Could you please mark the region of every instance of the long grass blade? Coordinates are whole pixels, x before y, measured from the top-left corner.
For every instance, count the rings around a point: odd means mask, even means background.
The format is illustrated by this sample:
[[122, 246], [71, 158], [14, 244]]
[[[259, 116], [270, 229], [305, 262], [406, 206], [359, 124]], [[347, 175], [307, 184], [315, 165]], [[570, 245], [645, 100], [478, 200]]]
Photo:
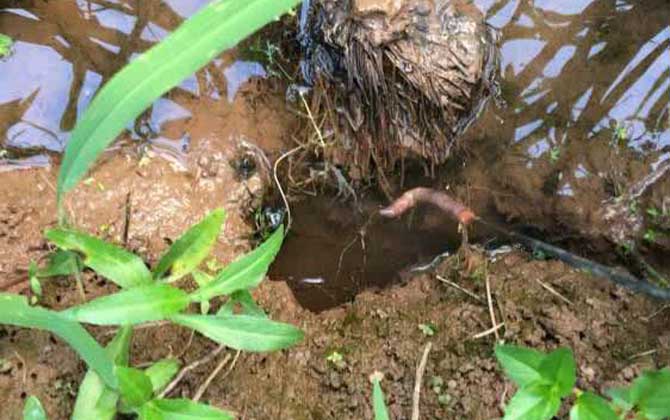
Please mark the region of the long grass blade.
[[122, 131], [128, 122], [134, 119], [155, 100], [206, 64], [223, 51], [234, 46], [241, 40], [298, 4], [300, 0], [215, 0], [185, 22], [163, 41], [132, 62], [112, 78], [96, 96], [74, 129], [66, 149], [58, 179], [57, 198], [60, 208], [63, 194], [69, 191], [78, 183], [100, 154]]

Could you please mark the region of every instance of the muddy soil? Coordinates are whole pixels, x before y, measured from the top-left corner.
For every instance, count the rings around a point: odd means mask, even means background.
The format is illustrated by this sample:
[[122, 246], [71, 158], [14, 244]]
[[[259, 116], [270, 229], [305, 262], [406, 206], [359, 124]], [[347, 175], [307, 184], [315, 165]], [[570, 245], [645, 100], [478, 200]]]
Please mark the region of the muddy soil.
[[[355, 204], [321, 198], [310, 201], [303, 187], [300, 203], [294, 204], [294, 226], [271, 277], [253, 294], [273, 318], [297, 324], [306, 331], [306, 341], [292, 350], [268, 355], [242, 354], [233, 367], [224, 369], [203, 395], [206, 401], [238, 412], [244, 419], [371, 419], [369, 374], [378, 370], [385, 374], [383, 385], [394, 419], [409, 419], [416, 366], [426, 343], [433, 344], [422, 386], [421, 418], [496, 419], [515, 389], [502, 376], [492, 356], [495, 334], [473, 338], [493, 326], [484, 295], [488, 277], [501, 339], [542, 349], [572, 346], [579, 366], [579, 388], [598, 390], [630, 382], [641, 369], [670, 365], [670, 307], [621, 290], [557, 262], [536, 260], [520, 249], [494, 257], [481, 251], [478, 264], [465, 270], [455, 256], [439, 265], [437, 273], [476, 294], [477, 300], [429, 275], [409, 276], [407, 268], [426, 263], [437, 253], [455, 250], [456, 228], [421, 210], [410, 220], [368, 225], [370, 215], [385, 200], [370, 191], [359, 191]], [[503, 94], [507, 107], [490, 107], [467, 134], [466, 147], [442, 168], [417, 167], [419, 175], [405, 183], [449, 187], [481, 214], [514, 227], [532, 227], [538, 236], [620, 265], [598, 216], [603, 203], [618, 196], [668, 158], [670, 135], [668, 0], [652, 0], [636, 3], [586, 0], [573, 2], [474, 2], [502, 32]], [[66, 203], [70, 220], [79, 227], [133, 249], [151, 264], [180, 232], [216, 206], [228, 209], [227, 223], [213, 254], [224, 264], [250, 248], [256, 228], [251, 221], [271, 184], [262, 155], [275, 158], [305, 139], [297, 136], [312, 129], [302, 107], [285, 101], [286, 86], [299, 81], [280, 57], [294, 40], [284, 26], [275, 27], [237, 50], [223, 55], [160, 101], [107, 154]], [[13, 291], [25, 291], [26, 267], [49, 253], [41, 232], [56, 224], [54, 187], [60, 152], [76, 118], [97, 88], [133, 55], [152, 45], [204, 2], [146, 1], [139, 7], [132, 2], [0, 1], [0, 31], [18, 40], [12, 57], [0, 63], [0, 205], [0, 281], [11, 280]], [[85, 366], [65, 344], [46, 333], [0, 327], [0, 418], [18, 419], [26, 396], [38, 395], [52, 419], [68, 419]], [[132, 349], [133, 363], [141, 366], [171, 354], [187, 364], [211, 352], [216, 345], [177, 327], [147, 327], [136, 331]], [[639, 245], [660, 269], [668, 269], [667, 248], [670, 207], [667, 176], [634, 206], [658, 236]], [[80, 303], [78, 292], [70, 278], [45, 282], [43, 305], [57, 309]], [[191, 397], [218, 363], [218, 358], [188, 374], [171, 395]], [[114, 291], [109, 283], [88, 274], [84, 280], [88, 299]], [[473, 240], [494, 249], [498, 239], [474, 232]], [[114, 331], [97, 327], [91, 332], [105, 343]], [[435, 325], [432, 337], [421, 331], [420, 324]], [[334, 351], [342, 355], [342, 364], [327, 361]], [[662, 215], [651, 221], [648, 209], [657, 208]]]
[[[274, 318], [297, 324], [307, 333], [304, 343], [290, 350], [268, 355], [242, 354], [230, 371], [225, 370], [207, 389], [203, 400], [238, 412], [243, 419], [371, 419], [369, 374], [379, 370], [385, 374], [383, 384], [393, 418], [409, 419], [417, 365], [426, 343], [433, 343], [422, 385], [421, 419], [466, 418], [483, 420], [502, 416], [501, 407], [515, 390], [503, 377], [492, 354], [495, 335], [473, 338], [493, 325], [486, 302], [485, 283], [488, 277], [496, 310], [496, 322], [505, 322], [499, 331], [500, 339], [545, 350], [567, 345], [574, 350], [579, 369], [579, 388], [600, 391], [609, 387], [629, 383], [641, 370], [670, 364], [670, 308], [611, 286], [606, 282], [576, 272], [558, 262], [536, 261], [523, 252], [515, 251], [476, 267], [475, 274], [467, 275], [459, 268], [456, 256], [444, 263], [437, 272], [475, 294], [476, 299], [427, 275], [379, 293], [371, 291], [360, 294], [352, 303], [317, 314], [302, 308], [284, 282], [266, 282], [253, 294]], [[0, 384], [3, 401], [3, 418], [18, 419], [26, 395], [38, 395], [53, 419], [65, 419], [70, 412], [85, 366], [67, 346], [47, 334], [3, 327], [0, 342], [0, 356], [4, 361]], [[135, 332], [132, 349], [134, 364], [142, 365], [163, 357], [176, 356], [186, 364], [207, 355], [217, 346], [178, 327], [148, 327]], [[58, 309], [76, 303], [77, 293], [71, 282], [59, 280], [49, 284], [45, 292], [47, 305]], [[217, 358], [188, 374], [171, 395], [192, 396], [219, 362]], [[104, 282], [92, 277], [85, 283], [90, 296], [110, 292]], [[102, 342], [110, 339], [113, 331], [95, 328], [94, 333]], [[335, 364], [327, 359], [334, 351], [342, 355], [342, 363]], [[427, 336], [418, 326], [431, 324], [435, 335]]]

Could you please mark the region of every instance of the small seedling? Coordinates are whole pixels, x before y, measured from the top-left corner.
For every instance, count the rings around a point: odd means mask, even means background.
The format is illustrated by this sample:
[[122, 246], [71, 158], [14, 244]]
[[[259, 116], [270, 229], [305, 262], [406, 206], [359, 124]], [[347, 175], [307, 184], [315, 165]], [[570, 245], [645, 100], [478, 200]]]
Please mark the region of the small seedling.
[[576, 365], [571, 349], [561, 348], [547, 354], [532, 349], [508, 345], [497, 345], [495, 351], [496, 356], [507, 376], [515, 382], [519, 389], [506, 406], [504, 419], [549, 420], [558, 413], [564, 398], [574, 393], [576, 399], [570, 413], [570, 420], [588, 420], [637, 419], [660, 420], [670, 417], [670, 368], [643, 373], [630, 387], [613, 389], [607, 392], [610, 401], [592, 392], [576, 389]]
[[435, 325], [431, 323], [427, 323], [429, 324], [419, 324], [418, 326], [419, 330], [423, 333], [423, 335], [427, 337], [431, 337], [435, 335], [437, 331], [437, 329]]
[[[33, 264], [30, 269], [31, 285], [36, 294], [42, 293], [38, 278], [78, 274], [84, 266], [113, 282], [123, 290], [58, 312], [29, 304], [24, 295], [0, 294], [0, 324], [45, 330], [55, 334], [72, 346], [90, 367], [80, 387], [72, 419], [77, 420], [111, 420], [119, 413], [137, 415], [139, 419], [198, 418], [233, 419], [232, 415], [219, 409], [187, 400], [162, 399], [158, 395], [180, 368], [175, 360], [162, 360], [143, 371], [128, 366], [130, 338], [134, 326], [146, 322], [167, 320], [198, 332], [216, 342], [232, 349], [256, 352], [267, 352], [290, 347], [302, 339], [303, 333], [291, 325], [271, 321], [252, 299], [249, 291], [262, 281], [283, 240], [282, 226], [256, 249], [204, 280], [197, 269], [209, 254], [220, 233], [225, 214], [220, 208], [214, 211], [176, 240], [151, 271], [138, 256], [98, 238], [69, 229], [54, 229], [46, 232], [47, 239], [61, 249], [50, 257], [48, 266], [40, 270]], [[80, 323], [119, 327], [116, 338], [104, 349]], [[195, 291], [187, 292], [171, 284], [187, 276], [193, 276], [199, 286]], [[215, 315], [208, 315], [210, 300], [224, 296], [228, 299]], [[188, 313], [187, 309], [193, 302], [207, 309], [203, 314]], [[32, 400], [30, 412], [36, 412], [37, 403]], [[239, 304], [241, 313], [234, 313]]]
[[657, 234], [656, 231], [650, 228], [648, 229], [647, 229], [643, 237], [644, 240], [648, 242], [652, 243], [656, 242], [657, 238]]
[[336, 352], [335, 350], [330, 352], [326, 358], [327, 361], [335, 366], [340, 369], [346, 366], [346, 363], [343, 355], [337, 351]]

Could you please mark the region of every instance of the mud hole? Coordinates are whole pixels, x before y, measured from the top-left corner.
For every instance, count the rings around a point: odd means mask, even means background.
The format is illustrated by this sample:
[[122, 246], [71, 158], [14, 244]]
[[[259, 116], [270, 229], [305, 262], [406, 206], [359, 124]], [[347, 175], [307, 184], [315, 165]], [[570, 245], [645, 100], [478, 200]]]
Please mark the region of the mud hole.
[[[456, 254], [439, 262], [434, 273], [410, 274], [413, 269], [431, 262], [437, 254], [454, 253], [459, 240], [456, 227], [425, 208], [400, 221], [384, 222], [370, 218], [386, 199], [366, 185], [352, 197], [341, 183], [339, 191], [292, 181], [290, 169], [283, 180], [293, 201], [293, 228], [268, 280], [253, 294], [273, 318], [298, 325], [307, 333], [304, 343], [288, 351], [265, 355], [242, 354], [229, 372], [225, 369], [206, 391], [202, 399], [237, 412], [243, 419], [371, 419], [369, 374], [380, 370], [393, 419], [409, 419], [416, 367], [426, 342], [433, 342], [421, 393], [421, 419], [496, 419], [515, 390], [502, 376], [492, 353], [495, 334], [473, 338], [492, 327], [485, 291], [489, 280], [500, 339], [545, 350], [567, 345], [575, 350], [580, 389], [600, 390], [631, 381], [643, 369], [670, 365], [670, 306], [627, 292], [555, 261], [539, 260], [520, 248], [496, 254], [506, 242], [486, 231], [472, 231], [476, 265], [466, 268]], [[463, 146], [443, 167], [408, 166], [407, 176], [391, 175], [393, 185], [447, 187], [483, 216], [610, 264], [630, 266], [601, 216], [603, 207], [664, 163], [670, 155], [670, 5], [667, 0], [542, 2], [473, 2], [502, 33], [502, 95], [506, 106], [489, 106], [462, 139]], [[229, 262], [254, 245], [259, 226], [254, 223], [273, 186], [263, 155], [273, 160], [314, 134], [302, 104], [285, 99], [287, 88], [300, 81], [295, 56], [294, 21], [275, 25], [221, 57], [165, 96], [130, 127], [67, 201], [67, 212], [78, 227], [121, 244], [129, 215], [127, 246], [153, 264], [171, 240], [211, 209], [223, 206], [229, 217], [213, 253], [218, 262]], [[50, 251], [41, 233], [56, 223], [54, 190], [60, 153], [75, 120], [100, 85], [134, 55], [159, 40], [206, 1], [80, 2], [0, 1], [0, 31], [17, 40], [12, 56], [0, 62], [0, 281], [13, 283], [12, 290], [25, 292], [26, 268]], [[0, 418], [19, 419], [26, 396], [38, 395], [52, 419], [68, 419], [85, 366], [67, 346], [47, 333], [0, 327]], [[669, 274], [670, 186], [667, 175], [628, 206], [644, 223], [634, 240], [642, 255], [663, 275]], [[145, 327], [136, 331], [131, 352], [134, 366], [176, 355], [185, 365], [213, 351], [216, 345], [177, 326]], [[70, 279], [45, 282], [43, 305], [57, 309], [79, 304], [79, 293]], [[189, 373], [171, 395], [192, 397], [216, 365], [217, 359]], [[89, 274], [84, 279], [88, 299], [113, 292], [111, 284]], [[95, 337], [106, 343], [114, 331], [92, 327]], [[476, 299], [439, 280], [436, 274], [470, 291]], [[327, 360], [335, 351], [343, 357], [338, 365]], [[434, 325], [432, 337], [422, 332], [421, 325]], [[309, 170], [323, 176], [323, 165]], [[288, 167], [301, 163], [288, 158]]]

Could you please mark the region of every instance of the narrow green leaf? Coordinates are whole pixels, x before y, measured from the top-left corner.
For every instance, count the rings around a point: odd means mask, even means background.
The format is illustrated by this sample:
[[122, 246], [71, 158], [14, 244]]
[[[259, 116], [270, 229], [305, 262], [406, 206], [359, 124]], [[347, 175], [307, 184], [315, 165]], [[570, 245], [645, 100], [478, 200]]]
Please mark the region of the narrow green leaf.
[[115, 371], [118, 378], [122, 404], [125, 408], [134, 409], [140, 407], [152, 398], [152, 384], [148, 376], [142, 371], [138, 369], [126, 367], [116, 367]]
[[606, 400], [599, 396], [590, 392], [583, 392], [578, 398], [570, 412], [570, 420], [612, 420], [617, 419], [617, 415]]
[[665, 368], [658, 371], [647, 371], [635, 380], [630, 390], [631, 400], [634, 401], [640, 412], [649, 420], [658, 420], [670, 417], [670, 368]]
[[243, 315], [247, 315], [256, 317], [267, 318], [267, 314], [263, 310], [254, 300], [249, 290], [240, 290], [231, 294], [227, 302], [223, 305], [221, 307], [217, 313], [217, 316], [227, 316], [234, 315], [234, 310], [237, 304], [241, 307]]
[[37, 271], [37, 276], [42, 278], [46, 277], [65, 276], [73, 275], [82, 271], [83, 265], [80, 256], [75, 252], [60, 249], [50, 255], [48, 265], [43, 269]]
[[632, 399], [630, 392], [630, 388], [622, 388], [615, 388], [607, 390], [606, 393], [612, 400], [613, 404], [621, 409], [626, 412], [631, 410], [634, 407], [635, 403]]
[[281, 226], [262, 244], [257, 248], [236, 261], [230, 264], [217, 275], [214, 280], [202, 287], [192, 294], [192, 299], [197, 301], [208, 300], [221, 295], [227, 295], [239, 290], [243, 290], [255, 287], [262, 281], [270, 265], [280, 250], [283, 239], [283, 226]]
[[373, 408], [375, 420], [389, 420], [389, 415], [387, 407], [385, 402], [385, 398], [382, 390], [379, 378], [373, 378]]
[[153, 284], [146, 286], [141, 286], [126, 290], [110, 295], [104, 296], [78, 306], [72, 307], [62, 312], [63, 316], [80, 322], [98, 325], [134, 325], [146, 322], [163, 320], [184, 310], [190, 303], [188, 295], [180, 289], [166, 284]]
[[151, 381], [153, 393], [157, 394], [164, 389], [178, 372], [180, 367], [179, 360], [167, 358], [157, 362], [145, 370], [145, 373]]
[[159, 262], [154, 271], [154, 279], [161, 279], [165, 274], [169, 274], [167, 281], [174, 281], [190, 273], [197, 268], [200, 263], [208, 256], [220, 232], [225, 216], [225, 212], [222, 208], [213, 211], [199, 223], [193, 226], [176, 241], [172, 245]]
[[504, 420], [549, 420], [557, 413], [560, 407], [560, 398], [554, 391], [550, 385], [542, 384], [536, 384], [528, 387], [521, 388], [514, 396], [506, 407], [505, 412]]
[[576, 366], [572, 350], [565, 348], [561, 348], [552, 352], [545, 357], [540, 364], [538, 370], [544, 379], [548, 383], [556, 386], [560, 397], [564, 397], [571, 394], [576, 381]]
[[170, 318], [176, 323], [188, 327], [197, 331], [220, 344], [224, 344], [234, 349], [255, 352], [267, 352], [287, 348], [301, 341], [304, 335], [300, 330], [291, 325], [277, 322], [262, 318], [244, 315], [226, 316], [222, 317], [209, 315], [177, 315]]
[[205, 65], [223, 51], [234, 46], [241, 40], [298, 4], [300, 0], [259, 0], [245, 1], [215, 0], [185, 22], [164, 40], [128, 65], [117, 74], [101, 89], [77, 124], [70, 138], [64, 155], [58, 180], [57, 197], [60, 206], [63, 194], [71, 190], [84, 175], [99, 155], [125, 127], [127, 123], [135, 118], [160, 96]]
[[508, 377], [521, 387], [531, 384], [541, 379], [541, 375], [538, 369], [541, 363], [546, 356], [542, 353], [533, 349], [511, 345], [496, 345], [495, 350], [495, 355], [502, 367]]
[[[113, 420], [117, 413], [117, 406], [119, 394], [104, 384], [100, 378], [94, 371], [89, 369], [80, 385], [71, 420], [87, 420], [91, 419], [100, 420]], [[132, 334], [132, 327], [125, 326], [120, 328], [112, 341], [107, 345], [106, 350], [109, 355], [117, 366], [127, 366], [129, 358], [130, 341]]]
[[34, 396], [30, 396], [26, 401], [23, 412], [23, 420], [47, 420], [47, 416], [45, 411], [39, 399]]
[[117, 389], [117, 381], [113, 371], [113, 361], [105, 351], [79, 323], [71, 321], [59, 313], [36, 307], [30, 307], [25, 297], [17, 295], [5, 294], [0, 294], [0, 324], [6, 324], [26, 328], [34, 328], [49, 331], [66, 341], [90, 367], [97, 372], [105, 383], [113, 389]]
[[232, 413], [207, 405], [184, 399], [155, 399], [142, 406], [138, 413], [140, 420], [232, 420], [236, 417]]
[[142, 260], [137, 256], [121, 248], [115, 246], [95, 237], [69, 229], [54, 229], [46, 232], [45, 237], [60, 248], [69, 251], [75, 251], [84, 255], [83, 263], [101, 275], [107, 278], [123, 288], [129, 288], [152, 283], [151, 274]]

